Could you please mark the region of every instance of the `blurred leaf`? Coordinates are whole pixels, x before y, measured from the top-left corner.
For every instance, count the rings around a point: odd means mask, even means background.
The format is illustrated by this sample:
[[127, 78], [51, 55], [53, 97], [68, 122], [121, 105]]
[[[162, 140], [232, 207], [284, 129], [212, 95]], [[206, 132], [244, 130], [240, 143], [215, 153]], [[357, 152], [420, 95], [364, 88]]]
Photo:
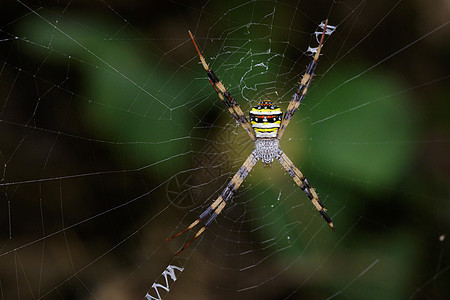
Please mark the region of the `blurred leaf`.
[[[27, 36], [31, 43], [25, 44], [32, 55], [42, 55], [42, 48], [35, 45], [46, 45], [60, 55], [49, 56], [49, 62], [59, 63], [66, 68], [69, 62], [71, 68], [81, 72], [82, 88], [75, 93], [84, 111], [86, 129], [91, 133], [90, 138], [113, 146], [111, 150], [116, 150], [115, 145], [120, 144], [130, 145], [122, 147], [120, 155], [126, 154], [128, 158], [128, 169], [144, 167], [156, 163], [160, 164], [159, 172], [168, 176], [182, 169], [187, 160], [181, 154], [189, 154], [186, 138], [195, 121], [190, 114], [186, 114], [181, 106], [188, 103], [196, 88], [184, 89], [185, 81], [174, 75], [175, 71], [160, 62], [152, 61], [146, 51], [139, 51], [134, 41], [133, 47], [123, 42], [123, 37], [128, 37], [125, 29], [120, 31], [121, 38], [118, 38], [115, 25], [102, 21], [94, 16], [84, 16], [72, 19], [63, 19], [55, 24], [57, 29], [40, 19], [33, 19], [23, 25], [22, 35]], [[82, 22], [75, 21], [82, 18]], [[53, 19], [46, 16], [47, 20]]]
[[[322, 98], [310, 97], [305, 107], [314, 107], [308, 111], [311, 121], [311, 149], [308, 153], [308, 159], [313, 162], [314, 167], [337, 175], [336, 178], [357, 179], [353, 182], [365, 189], [370, 188], [377, 189], [381, 185], [391, 186], [400, 179], [411, 163], [412, 149], [410, 142], [415, 140], [414, 119], [413, 109], [405, 95], [397, 93], [404, 88], [396, 79], [386, 74], [368, 73], [349, 82], [336, 89], [342, 82], [340, 78], [351, 78], [360, 71], [338, 70], [339, 77], [329, 76], [320, 81], [320, 86], [316, 86], [316, 90], [333, 91]], [[372, 185], [365, 184], [372, 181]]]

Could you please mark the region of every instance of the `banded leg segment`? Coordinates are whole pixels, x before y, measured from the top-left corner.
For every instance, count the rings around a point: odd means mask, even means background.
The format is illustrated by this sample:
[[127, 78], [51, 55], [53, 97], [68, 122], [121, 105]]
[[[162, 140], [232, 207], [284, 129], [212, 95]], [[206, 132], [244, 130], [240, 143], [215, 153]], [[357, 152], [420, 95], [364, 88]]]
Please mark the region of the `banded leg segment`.
[[216, 92], [219, 98], [225, 105], [230, 113], [233, 117], [244, 129], [248, 133], [250, 137], [254, 142], [255, 138], [255, 134], [251, 125], [248, 121], [240, 107], [231, 95], [226, 89], [215, 73], [210, 69], [199, 49], [191, 32], [189, 31], [190, 36], [193, 42], [203, 67], [207, 73], [208, 79]]
[[221, 194], [194, 222], [185, 229], [165, 241], [168, 241], [179, 236], [180, 235], [196, 226], [208, 216], [210, 216], [204, 224], [190, 241], [183, 246], [175, 255], [177, 255], [183, 251], [187, 247], [206, 230], [209, 225], [213, 222], [222, 211], [235, 192], [240, 186], [247, 176], [259, 159], [256, 155], [254, 150], [249, 156], [244, 163], [233, 177]]
[[[298, 108], [301, 102], [305, 96], [308, 90], [310, 84], [314, 75], [314, 72], [317, 66], [325, 35], [330, 35], [335, 30], [335, 26], [328, 26], [331, 28], [327, 30], [328, 20], [325, 20], [325, 22], [318, 25], [323, 29], [318, 47], [313, 49], [310, 48], [309, 50], [315, 52], [314, 58], [309, 64], [306, 71], [303, 75], [298, 88], [292, 97], [284, 116], [277, 134], [277, 139], [280, 140], [285, 130], [294, 114]], [[316, 32], [316, 34], [320, 34], [320, 32]]]
[[280, 163], [293, 179], [294, 181], [299, 187], [308, 197], [311, 201], [314, 206], [319, 212], [325, 220], [329, 225], [334, 232], [335, 228], [330, 217], [326, 214], [326, 210], [323, 204], [320, 200], [315, 190], [309, 183], [302, 173], [293, 163], [287, 156], [285, 153], [280, 150], [279, 156], [277, 158]]

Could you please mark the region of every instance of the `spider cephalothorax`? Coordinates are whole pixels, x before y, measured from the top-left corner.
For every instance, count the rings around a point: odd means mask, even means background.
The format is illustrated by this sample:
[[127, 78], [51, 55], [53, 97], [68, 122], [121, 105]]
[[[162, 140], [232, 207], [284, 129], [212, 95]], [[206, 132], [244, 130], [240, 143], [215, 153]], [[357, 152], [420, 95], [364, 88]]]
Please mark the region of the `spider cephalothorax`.
[[[194, 227], [203, 221], [204, 224], [195, 235], [177, 254], [182, 251], [204, 232], [222, 211], [233, 195], [259, 160], [265, 165], [269, 165], [276, 159], [299, 187], [307, 196], [318, 211], [334, 231], [334, 226], [330, 217], [326, 214], [326, 210], [323, 204], [319, 199], [317, 194], [302, 173], [279, 147], [279, 143], [284, 131], [305, 95], [313, 77], [323, 43], [325, 35], [329, 35], [335, 30], [335, 26], [329, 26], [327, 20], [319, 25], [321, 31], [317, 30], [314, 34], [319, 44], [316, 48], [309, 47], [308, 51], [315, 54], [302, 77], [300, 84], [293, 96], [284, 115], [279, 107], [275, 105], [269, 100], [263, 100], [256, 106], [252, 108], [249, 114], [249, 120], [245, 117], [240, 107], [216, 75], [209, 67], [199, 49], [191, 32], [189, 33], [211, 84], [217, 93], [218, 97], [225, 105], [232, 116], [244, 129], [255, 144], [255, 148], [245, 161], [219, 196], [190, 226], [167, 240], [172, 239]], [[320, 36], [320, 42], [316, 37]]]

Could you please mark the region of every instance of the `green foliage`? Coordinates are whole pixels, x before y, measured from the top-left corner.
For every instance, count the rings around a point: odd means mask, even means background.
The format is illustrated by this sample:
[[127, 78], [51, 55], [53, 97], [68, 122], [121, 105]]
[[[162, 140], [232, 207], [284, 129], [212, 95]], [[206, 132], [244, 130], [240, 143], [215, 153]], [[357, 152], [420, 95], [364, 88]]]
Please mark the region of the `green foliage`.
[[[350, 177], [354, 179], [351, 184], [356, 185], [360, 188], [377, 190], [377, 186], [390, 183], [394, 183], [401, 179], [411, 160], [412, 154], [412, 149], [409, 143], [416, 135], [414, 128], [414, 114], [409, 101], [405, 96], [395, 92], [403, 89], [402, 85], [394, 77], [387, 74], [373, 73], [353, 80], [342, 85], [342, 80], [331, 75], [321, 80], [317, 90], [334, 91], [320, 99], [312, 97], [307, 100], [306, 107], [315, 106], [313, 110], [307, 112], [310, 116], [312, 126], [310, 127], [311, 145], [310, 158], [316, 168], [332, 172], [347, 181]], [[341, 78], [351, 78], [363, 70], [350, 70], [340, 69], [338, 73]], [[320, 100], [320, 105], [314, 106], [316, 100]]]
[[[146, 52], [136, 47], [136, 41], [132, 46], [122, 41], [119, 36], [114, 35], [114, 25], [103, 21], [99, 23], [84, 15], [82, 24], [65, 19], [60, 21], [56, 30], [40, 19], [22, 25], [23, 35], [29, 37], [30, 43], [25, 43], [25, 50], [40, 60], [42, 52], [40, 48], [35, 46], [34, 41], [47, 45], [60, 55], [51, 55], [48, 62], [57, 63], [70, 61], [71, 68], [76, 69], [80, 76], [82, 89], [78, 91], [76, 100], [81, 102], [80, 107], [84, 119], [79, 121], [85, 124], [85, 130], [91, 132], [93, 138], [111, 145], [110, 151], [117, 151], [116, 145], [122, 145], [121, 152], [114, 155], [125, 156], [129, 169], [138, 168], [158, 164], [158, 173], [162, 178], [170, 176], [186, 167], [186, 160], [178, 154], [185, 152], [188, 141], [186, 137], [195, 123], [190, 114], [185, 112], [184, 104], [190, 101], [196, 88], [184, 89], [188, 78], [174, 75], [179, 67], [172, 69], [167, 65], [149, 57]], [[129, 39], [131, 33], [124, 31], [120, 33]], [[115, 39], [105, 38], [115, 36]]]

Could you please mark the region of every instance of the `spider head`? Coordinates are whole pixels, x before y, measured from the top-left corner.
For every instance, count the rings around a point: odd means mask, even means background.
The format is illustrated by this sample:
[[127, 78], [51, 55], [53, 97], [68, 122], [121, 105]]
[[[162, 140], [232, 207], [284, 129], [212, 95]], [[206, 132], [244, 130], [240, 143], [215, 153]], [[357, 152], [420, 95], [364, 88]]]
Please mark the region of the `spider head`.
[[256, 138], [275, 138], [279, 129], [282, 117], [282, 113], [281, 109], [270, 100], [263, 100], [252, 108], [249, 114], [250, 121], [255, 133]]

